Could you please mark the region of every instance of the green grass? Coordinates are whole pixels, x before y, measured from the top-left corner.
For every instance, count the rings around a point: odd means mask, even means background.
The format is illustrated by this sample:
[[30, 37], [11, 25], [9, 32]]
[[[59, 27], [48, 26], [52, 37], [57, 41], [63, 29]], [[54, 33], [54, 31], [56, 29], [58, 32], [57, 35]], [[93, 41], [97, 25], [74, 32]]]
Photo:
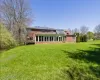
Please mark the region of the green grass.
[[29, 45], [25, 46], [17, 47], [13, 49], [11, 49], [7, 51], [2, 52], [0, 55], [0, 80], [100, 80], [100, 41], [92, 41], [94, 42], [80, 43], [62, 44], [45, 44]]

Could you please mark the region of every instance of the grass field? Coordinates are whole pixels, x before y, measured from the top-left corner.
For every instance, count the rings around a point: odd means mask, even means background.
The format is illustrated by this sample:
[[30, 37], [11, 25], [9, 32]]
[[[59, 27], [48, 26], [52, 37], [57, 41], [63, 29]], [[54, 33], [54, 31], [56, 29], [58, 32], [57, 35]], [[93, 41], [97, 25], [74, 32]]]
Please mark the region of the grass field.
[[11, 49], [7, 51], [2, 52], [0, 55], [0, 80], [100, 80], [100, 41], [92, 41], [94, 42], [80, 43], [62, 44], [45, 44], [29, 45], [25, 46], [17, 47], [13, 49]]

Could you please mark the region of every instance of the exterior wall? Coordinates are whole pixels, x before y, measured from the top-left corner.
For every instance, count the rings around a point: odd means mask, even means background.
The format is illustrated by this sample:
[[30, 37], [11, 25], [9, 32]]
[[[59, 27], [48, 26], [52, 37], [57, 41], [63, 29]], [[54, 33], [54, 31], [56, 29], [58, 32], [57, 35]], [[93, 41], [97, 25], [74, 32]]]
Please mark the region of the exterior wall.
[[66, 31], [66, 42], [76, 42], [76, 37], [72, 35], [69, 31]]
[[66, 41], [69, 42], [75, 42], [76, 40], [76, 38], [74, 37], [66, 37]]
[[32, 37], [34, 41], [35, 39], [35, 33], [31, 31], [31, 32], [28, 33], [28, 37]]
[[47, 41], [45, 42], [37, 42], [34, 44], [55, 44], [62, 43], [66, 43], [62, 41]]

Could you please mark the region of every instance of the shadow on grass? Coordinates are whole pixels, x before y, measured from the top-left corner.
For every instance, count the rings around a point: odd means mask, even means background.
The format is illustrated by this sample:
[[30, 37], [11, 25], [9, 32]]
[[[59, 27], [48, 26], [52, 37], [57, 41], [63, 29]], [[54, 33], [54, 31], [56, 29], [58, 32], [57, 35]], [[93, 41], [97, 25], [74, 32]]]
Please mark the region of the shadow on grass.
[[[80, 50], [78, 49], [74, 52], [70, 52], [65, 50], [61, 50], [68, 56], [70, 56], [68, 57], [74, 59], [72, 60], [77, 60], [84, 61], [86, 63], [94, 63], [95, 65], [95, 63], [99, 66], [92, 66], [92, 65], [87, 68], [89, 69], [85, 69], [85, 66], [84, 69], [81, 69], [81, 67], [76, 67], [79, 65], [74, 66], [70, 66], [68, 70], [64, 69], [66, 70], [63, 70], [64, 74], [67, 74], [65, 75], [69, 76], [69, 80], [100, 80], [100, 44], [90, 44], [96, 46], [94, 47], [90, 47], [89, 50]], [[91, 75], [86, 75], [89, 74]]]
[[62, 50], [63, 52], [67, 54], [70, 58], [82, 60], [89, 62], [94, 62], [98, 64], [100, 64], [100, 44], [93, 44], [91, 45], [96, 45], [98, 47], [90, 47], [90, 49], [88, 50], [81, 50], [77, 49], [77, 51], [73, 52], [65, 51], [67, 50]]

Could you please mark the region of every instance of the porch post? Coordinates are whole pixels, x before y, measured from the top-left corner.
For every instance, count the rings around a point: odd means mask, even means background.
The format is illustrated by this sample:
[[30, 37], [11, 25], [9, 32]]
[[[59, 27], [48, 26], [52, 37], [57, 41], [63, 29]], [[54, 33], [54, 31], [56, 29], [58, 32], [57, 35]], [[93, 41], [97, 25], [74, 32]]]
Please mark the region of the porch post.
[[36, 41], [36, 35], [35, 37], [35, 43]]
[[61, 42], [62, 40], [62, 35], [61, 37]]
[[63, 39], [64, 42], [64, 36], [62, 37]]
[[54, 35], [53, 37], [53, 42], [54, 40]]
[[38, 43], [39, 41], [39, 35], [38, 37]]
[[59, 40], [59, 35], [58, 37], [58, 42]]

